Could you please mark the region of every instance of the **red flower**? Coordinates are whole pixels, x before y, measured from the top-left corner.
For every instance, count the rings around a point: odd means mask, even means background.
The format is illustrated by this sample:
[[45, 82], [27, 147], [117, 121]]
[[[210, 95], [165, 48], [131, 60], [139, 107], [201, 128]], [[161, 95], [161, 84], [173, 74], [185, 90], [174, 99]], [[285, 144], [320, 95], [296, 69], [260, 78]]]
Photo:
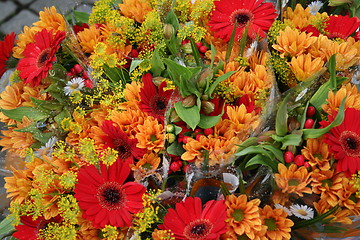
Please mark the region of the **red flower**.
[[46, 229], [47, 225], [52, 222], [59, 223], [62, 221], [62, 218], [59, 216], [46, 220], [42, 217], [40, 217], [35, 220], [32, 219], [33, 216], [21, 216], [20, 219], [22, 225], [18, 225], [14, 227], [17, 231], [13, 234], [13, 237], [18, 239], [21, 240], [36, 240], [40, 239], [39, 233], [40, 234], [39, 230]]
[[[338, 161], [337, 166], [337, 171], [341, 172], [345, 172], [346, 175], [349, 176], [357, 172], [360, 168], [360, 126], [358, 123], [358, 119], [360, 119], [360, 110], [349, 108], [345, 110], [345, 116], [344, 120], [341, 125], [338, 126], [331, 129], [329, 133], [325, 134], [324, 142], [329, 145], [329, 151], [334, 154], [334, 158]], [[324, 126], [328, 126], [329, 122], [324, 122], [326, 123], [320, 123]], [[330, 122], [333, 121], [333, 117], [329, 115]]]
[[137, 139], [130, 139], [122, 130], [115, 126], [113, 121], [105, 120], [102, 125], [102, 129], [107, 135], [101, 137], [105, 143], [104, 147], [106, 148], [109, 147], [118, 151], [118, 156], [120, 160], [126, 161], [130, 160], [130, 162], [133, 162], [133, 156], [137, 159], [141, 158], [145, 153], [146, 150], [136, 147], [137, 142], [138, 143]]
[[329, 38], [338, 38], [345, 39], [348, 37], [357, 30], [360, 25], [360, 20], [356, 17], [350, 17], [347, 15], [345, 16], [339, 15], [335, 16], [329, 16], [329, 20], [326, 21], [327, 26], [325, 29]]
[[59, 48], [59, 44], [64, 40], [65, 36], [65, 31], [58, 31], [55, 35], [50, 31], [43, 29], [42, 31], [37, 33], [34, 37], [35, 42], [27, 45], [24, 51], [24, 58], [20, 60], [17, 68], [20, 72], [19, 76], [23, 79], [25, 83], [29, 83], [33, 86], [36, 86], [40, 84], [41, 80], [48, 76], [48, 70], [51, 70], [53, 62], [57, 60], [55, 54]]
[[75, 187], [75, 197], [79, 203], [79, 207], [84, 211], [82, 217], [92, 222], [92, 223], [95, 228], [102, 228], [106, 225], [110, 225], [120, 227], [130, 226], [132, 221], [132, 213], [138, 213], [143, 207], [142, 200], [142, 196], [146, 191], [145, 187], [139, 183], [131, 182], [124, 183], [130, 173], [130, 167], [125, 163], [121, 161], [116, 161], [114, 164], [107, 168], [104, 164], [100, 163], [100, 171], [93, 165], [88, 166], [81, 168], [78, 174], [78, 182]]
[[320, 31], [315, 27], [313, 25], [309, 25], [301, 29], [301, 32], [312, 33], [312, 36], [318, 37], [320, 35]]
[[15, 33], [11, 33], [6, 35], [3, 41], [0, 41], [0, 77], [2, 76], [7, 69], [7, 62], [11, 56], [13, 47], [14, 47], [15, 35], [16, 37]]
[[225, 41], [229, 41], [235, 22], [237, 22], [236, 39], [240, 39], [247, 24], [248, 26], [248, 36], [253, 39], [260, 35], [261, 37], [265, 37], [265, 31], [267, 31], [277, 16], [276, 11], [272, 3], [264, 3], [263, 0], [221, 0], [214, 2], [215, 8], [208, 24], [211, 30], [215, 32], [215, 36], [224, 39]]
[[164, 223], [158, 227], [163, 230], [171, 230], [171, 231], [176, 239], [182, 239], [213, 240], [220, 239], [220, 235], [227, 231], [225, 220], [227, 216], [226, 211], [226, 206], [223, 200], [218, 201], [212, 200], [207, 202], [203, 207], [200, 198], [187, 197], [184, 202], [177, 203], [175, 209], [170, 209], [164, 218]]
[[161, 83], [158, 90], [152, 81], [152, 77], [151, 74], [147, 73], [142, 78], [144, 85], [140, 92], [141, 99], [140, 106], [141, 109], [157, 119], [160, 123], [164, 123], [164, 116], [167, 106], [169, 100], [173, 91], [171, 90], [164, 91], [163, 88], [166, 87], [166, 82]]

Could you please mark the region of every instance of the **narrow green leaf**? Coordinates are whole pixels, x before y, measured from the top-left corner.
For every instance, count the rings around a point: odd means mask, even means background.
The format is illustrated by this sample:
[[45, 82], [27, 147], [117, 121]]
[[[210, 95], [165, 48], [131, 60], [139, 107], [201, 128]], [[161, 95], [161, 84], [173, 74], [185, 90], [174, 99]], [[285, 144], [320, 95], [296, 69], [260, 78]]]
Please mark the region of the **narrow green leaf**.
[[246, 24], [245, 29], [242, 35], [240, 43], [240, 51], [239, 55], [242, 56], [243, 56], [243, 54], [246, 44], [248, 32], [249, 24]]
[[230, 71], [220, 76], [212, 83], [211, 84], [205, 93], [206, 94], [210, 96], [213, 92], [218, 84], [223, 81], [230, 77], [230, 76], [236, 72], [237, 71]]
[[344, 98], [339, 108], [339, 110], [333, 122], [326, 127], [325, 128], [315, 129], [303, 129], [304, 137], [305, 140], [309, 138], [317, 138], [328, 132], [330, 129], [339, 125], [343, 122], [344, 118], [345, 98]]
[[170, 24], [174, 27], [175, 30], [178, 30], [180, 26], [177, 16], [174, 12], [172, 8], [168, 13], [165, 19], [165, 23]]
[[178, 102], [174, 104], [176, 112], [181, 119], [188, 124], [190, 128], [194, 130], [200, 121], [200, 112], [199, 107], [195, 105], [189, 108], [183, 107], [181, 102]]
[[285, 136], [282, 137], [282, 136], [273, 135], [271, 136], [275, 141], [283, 143], [282, 144], [281, 150], [285, 150], [287, 146], [299, 146], [302, 140], [302, 134], [303, 134], [301, 130], [300, 130], [296, 133], [298, 134], [289, 134]]
[[[63, 107], [64, 106], [60, 104], [60, 102], [52, 100], [42, 100], [31, 97], [31, 100], [38, 109], [41, 110], [46, 111], [44, 112], [51, 111], [57, 111], [62, 109]], [[49, 113], [50, 115], [50, 112]]]
[[194, 40], [192, 39], [190, 39], [191, 46], [193, 55], [194, 58], [197, 66], [201, 66], [203, 65], [202, 62], [200, 55], [200, 53], [196, 45]]
[[135, 70], [135, 68], [139, 66], [144, 60], [132, 60], [131, 63], [129, 71], [130, 73]]
[[330, 89], [334, 90], [335, 89], [337, 85], [336, 76], [336, 56], [334, 53], [330, 58], [328, 62], [328, 68], [330, 75], [330, 80], [329, 78], [330, 85]]
[[1, 111], [3, 114], [11, 119], [21, 122], [23, 117], [26, 116], [26, 117], [35, 121], [43, 120], [49, 117], [50, 116], [46, 113], [35, 108], [31, 107], [17, 107], [19, 108], [12, 109], [6, 110], [8, 109], [1, 109]]
[[287, 123], [288, 115], [287, 109], [288, 101], [290, 94], [288, 94], [283, 100], [280, 105], [276, 115], [276, 123], [275, 121], [276, 127], [275, 125], [276, 134], [279, 136], [285, 136], [285, 135], [288, 131]]
[[267, 151], [264, 149], [263, 149], [261, 145], [257, 145], [259, 146], [251, 146], [244, 149], [236, 153], [235, 154], [236, 157], [244, 156], [250, 154], [260, 154], [270, 159], [275, 157], [272, 153]]
[[330, 210], [323, 214], [321, 214], [314, 218], [309, 220], [304, 220], [296, 222], [292, 228], [293, 230], [302, 228], [308, 226], [309, 226], [318, 222], [320, 222], [325, 219], [336, 211], [339, 207], [340, 206], [336, 206], [330, 209]]
[[90, 14], [89, 16], [89, 14], [85, 12], [73, 11], [73, 15], [76, 23], [88, 23], [89, 19]]
[[237, 22], [235, 21], [230, 39], [228, 43], [228, 46], [225, 57], [225, 62], [228, 63], [228, 61], [229, 61], [233, 46], [236, 32], [237, 24]]
[[7, 216], [9, 217], [7, 217], [0, 222], [0, 236], [3, 237], [10, 234], [11, 232], [15, 230], [15, 229], [12, 222], [13, 222], [13, 217]]
[[284, 161], [283, 153], [284, 152], [279, 149], [271, 145], [262, 145], [264, 149], [265, 149], [269, 151], [274, 155], [276, 159], [282, 163], [286, 163]]
[[263, 156], [259, 154], [257, 154], [246, 163], [245, 168], [247, 168], [256, 165], [264, 165], [269, 167], [275, 172], [276, 172], [278, 167], [278, 163], [276, 160], [266, 157]]
[[213, 44], [211, 44], [211, 61], [210, 68], [213, 69], [214, 62], [215, 60], [216, 50]]

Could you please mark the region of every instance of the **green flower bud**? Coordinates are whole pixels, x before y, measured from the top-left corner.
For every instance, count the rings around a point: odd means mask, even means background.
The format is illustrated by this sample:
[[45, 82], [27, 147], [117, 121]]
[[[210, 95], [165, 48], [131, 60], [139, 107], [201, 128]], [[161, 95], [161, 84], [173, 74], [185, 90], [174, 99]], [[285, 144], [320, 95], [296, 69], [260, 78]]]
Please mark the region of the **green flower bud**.
[[215, 104], [211, 102], [207, 101], [201, 101], [201, 107], [205, 114], [208, 114], [214, 111], [215, 107]]

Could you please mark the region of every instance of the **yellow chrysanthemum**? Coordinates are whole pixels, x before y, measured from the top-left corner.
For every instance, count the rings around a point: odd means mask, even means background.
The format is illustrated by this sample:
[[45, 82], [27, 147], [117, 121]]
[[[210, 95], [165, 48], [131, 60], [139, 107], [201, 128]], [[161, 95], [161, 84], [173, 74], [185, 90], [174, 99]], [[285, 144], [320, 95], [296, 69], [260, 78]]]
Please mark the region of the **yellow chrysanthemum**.
[[306, 147], [302, 149], [301, 153], [305, 158], [305, 159], [309, 160], [309, 164], [314, 168], [318, 168], [322, 170], [329, 170], [330, 168], [330, 164], [331, 156], [328, 150], [328, 145], [323, 142], [321, 138], [317, 138], [315, 139], [308, 139], [306, 145]]
[[86, 28], [82, 31], [77, 34], [79, 41], [80, 45], [85, 53], [93, 53], [96, 45], [100, 40], [100, 29], [95, 26], [96, 25], [92, 25], [88, 28]]
[[159, 123], [156, 118], [151, 117], [147, 117], [149, 118], [146, 118], [143, 124], [137, 126], [137, 131], [136, 138], [138, 141], [137, 147], [140, 148], [151, 150], [157, 153], [161, 151], [164, 147], [164, 132], [163, 125]]
[[346, 96], [345, 104], [345, 108], [353, 108], [359, 110], [360, 110], [360, 93], [355, 85], [349, 84], [345, 84], [347, 85], [342, 86], [336, 93], [329, 91], [327, 102], [327, 104], [322, 105], [323, 110], [328, 114], [331, 115], [336, 111], [337, 112], [342, 101]]
[[303, 54], [296, 57], [292, 57], [291, 61], [289, 64], [290, 67], [296, 77], [298, 81], [306, 81], [309, 77], [318, 72], [323, 68], [324, 62], [321, 58], [317, 58], [313, 59], [311, 55], [312, 54]]
[[288, 25], [293, 26], [296, 28], [301, 29], [309, 25], [309, 19], [311, 18], [310, 7], [308, 7], [305, 9], [303, 8], [301, 4], [297, 4], [294, 10], [290, 7], [287, 8], [285, 13], [284, 14], [284, 18], [285, 16], [284, 22]]
[[254, 231], [260, 231], [262, 225], [259, 212], [259, 208], [260, 200], [256, 199], [249, 201], [247, 200], [247, 196], [243, 194], [238, 197], [234, 195], [230, 195], [226, 197], [227, 214], [228, 218], [226, 220], [228, 227], [230, 231], [234, 231], [236, 234], [240, 236], [244, 234], [250, 238], [250, 239], [254, 239], [255, 235]]
[[302, 167], [298, 168], [295, 164], [291, 164], [289, 168], [282, 164], [278, 164], [278, 174], [275, 174], [275, 179], [277, 186], [281, 189], [283, 193], [295, 193], [300, 196], [302, 197], [304, 193], [312, 194], [312, 190], [308, 187], [307, 186], [311, 181], [311, 173], [309, 173], [305, 167]]
[[272, 209], [270, 206], [266, 205], [262, 210], [261, 208], [260, 214], [264, 225], [267, 226], [266, 236], [267, 236], [269, 240], [288, 240], [291, 238], [290, 231], [291, 233], [291, 228], [294, 224], [293, 221], [287, 218], [287, 213], [282, 209]]
[[306, 53], [307, 49], [313, 44], [315, 43], [317, 39], [316, 37], [312, 37], [310, 33], [308, 34], [307, 34], [296, 29], [291, 29], [290, 27], [286, 27], [285, 30], [280, 32], [280, 34], [277, 39], [277, 44], [273, 45], [273, 48], [277, 50], [281, 53], [280, 55], [281, 57], [288, 56], [292, 57], [301, 55], [302, 54]]
[[124, 0], [122, 4], [118, 4], [122, 14], [127, 17], [135, 20], [140, 23], [144, 22], [145, 17], [148, 12], [152, 11], [150, 4], [147, 0]]

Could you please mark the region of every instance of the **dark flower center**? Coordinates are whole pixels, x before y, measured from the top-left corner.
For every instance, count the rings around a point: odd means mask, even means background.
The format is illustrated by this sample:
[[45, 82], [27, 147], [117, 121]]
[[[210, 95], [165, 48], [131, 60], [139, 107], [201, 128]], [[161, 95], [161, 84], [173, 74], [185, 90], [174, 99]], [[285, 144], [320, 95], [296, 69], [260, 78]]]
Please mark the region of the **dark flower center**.
[[347, 131], [347, 130], [341, 133], [339, 140], [342, 147], [346, 155], [354, 157], [360, 157], [360, 136], [356, 133], [351, 131]]
[[235, 23], [236, 21], [240, 28], [241, 27], [245, 27], [246, 24], [253, 21], [254, 20], [254, 16], [253, 16], [252, 12], [247, 9], [236, 9], [230, 16], [230, 22]]
[[213, 224], [207, 219], [197, 219], [186, 226], [184, 230], [184, 236], [188, 239], [194, 240], [203, 238], [210, 234], [213, 227]]
[[37, 61], [37, 67], [40, 68], [44, 67], [51, 56], [50, 57], [51, 50], [52, 49], [48, 48], [44, 50], [39, 54]]
[[119, 158], [124, 160], [128, 158], [132, 155], [131, 151], [131, 147], [126, 140], [125, 140], [121, 138], [117, 138], [119, 139], [115, 139], [113, 143], [114, 145], [114, 149], [119, 152], [118, 153]]
[[244, 24], [243, 25], [247, 23], [250, 19], [251, 18], [247, 15], [243, 14], [239, 14], [235, 15], [235, 17], [236, 21], [240, 24]]
[[113, 210], [117, 210], [122, 208], [124, 204], [126, 197], [126, 196], [123, 191], [120, 184], [116, 182], [106, 182], [98, 188], [97, 193], [97, 197], [99, 201], [100, 206], [110, 211]]
[[164, 115], [167, 105], [167, 99], [164, 97], [157, 94], [158, 95], [153, 96], [150, 100], [150, 104], [149, 104], [152, 109], [152, 112], [157, 115]]

